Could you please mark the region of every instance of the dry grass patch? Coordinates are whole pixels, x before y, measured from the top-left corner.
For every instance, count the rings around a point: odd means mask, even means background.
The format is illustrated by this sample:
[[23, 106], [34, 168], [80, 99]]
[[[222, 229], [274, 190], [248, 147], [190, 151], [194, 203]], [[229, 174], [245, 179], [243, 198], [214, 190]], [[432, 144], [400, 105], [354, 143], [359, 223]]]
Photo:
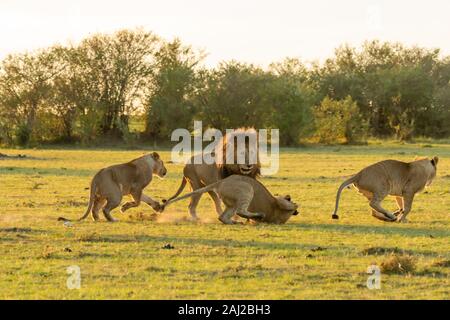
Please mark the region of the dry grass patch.
[[405, 274], [415, 272], [417, 262], [416, 258], [410, 255], [406, 255], [390, 254], [386, 259], [382, 261], [381, 265], [381, 269], [382, 273], [389, 274]]

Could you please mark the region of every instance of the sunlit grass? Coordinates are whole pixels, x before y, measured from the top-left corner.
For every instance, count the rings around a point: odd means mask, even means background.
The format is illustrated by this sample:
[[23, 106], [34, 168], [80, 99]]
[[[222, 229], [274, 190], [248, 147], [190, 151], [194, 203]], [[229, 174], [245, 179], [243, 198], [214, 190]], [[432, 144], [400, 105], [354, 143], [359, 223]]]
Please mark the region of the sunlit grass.
[[[59, 216], [77, 218], [84, 212], [87, 203], [89, 180], [97, 170], [107, 165], [124, 162], [142, 154], [142, 151], [68, 150], [0, 150], [7, 154], [27, 154], [28, 159], [0, 160], [0, 298], [87, 298], [174, 299], [179, 298], [216, 299], [345, 299], [450, 298], [449, 268], [450, 204], [450, 145], [428, 141], [401, 145], [374, 141], [368, 146], [309, 147], [298, 149], [282, 149], [280, 173], [273, 177], [263, 177], [263, 181], [274, 194], [290, 194], [300, 205], [300, 215], [294, 217], [285, 225], [248, 225], [226, 226], [217, 221], [211, 200], [205, 195], [199, 206], [200, 223], [188, 221], [187, 200], [176, 203], [161, 216], [155, 218], [151, 208], [143, 205], [122, 215], [117, 209], [113, 214], [121, 221], [115, 224], [87, 221], [68, 227], [55, 220]], [[438, 176], [431, 188], [417, 197], [408, 224], [384, 223], [371, 217], [366, 200], [351, 189], [344, 191], [339, 212], [341, 220], [331, 220], [337, 186], [348, 176], [369, 164], [387, 158], [410, 161], [414, 156], [440, 156]], [[404, 250], [415, 259], [416, 267], [412, 273], [382, 275], [381, 290], [369, 290], [366, 286], [368, 265], [381, 263], [392, 254], [392, 250]], [[145, 192], [159, 200], [172, 195], [180, 184], [182, 165], [168, 164], [169, 176], [163, 180], [155, 179]], [[66, 268], [71, 265], [81, 266], [81, 290], [68, 290]], [[394, 200], [387, 199], [385, 206], [391, 209], [395, 208]], [[170, 152], [161, 151], [162, 159], [169, 160]], [[174, 249], [164, 249], [165, 244], [171, 244]]]

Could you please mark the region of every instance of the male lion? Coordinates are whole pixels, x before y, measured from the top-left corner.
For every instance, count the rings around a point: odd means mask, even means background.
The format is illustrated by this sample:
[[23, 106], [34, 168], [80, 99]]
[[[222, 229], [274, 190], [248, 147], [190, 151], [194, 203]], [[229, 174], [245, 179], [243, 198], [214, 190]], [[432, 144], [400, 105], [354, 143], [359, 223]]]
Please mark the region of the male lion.
[[[240, 140], [245, 142], [245, 137], [252, 137], [256, 142], [257, 134], [254, 129], [239, 129], [230, 134], [226, 134], [224, 138], [218, 143], [216, 151], [211, 154], [222, 158], [220, 162], [218, 158], [214, 164], [208, 164], [203, 161], [203, 154], [193, 156], [183, 169], [183, 178], [180, 186], [176, 193], [167, 200], [169, 201], [176, 198], [184, 189], [188, 181], [193, 191], [216, 182], [233, 174], [244, 175], [254, 178], [259, 177], [261, 168], [258, 155], [255, 163], [251, 163], [250, 158], [250, 141], [246, 142], [243, 157], [246, 161], [240, 165], [237, 160], [237, 155], [238, 147], [236, 142]], [[203, 193], [197, 193], [192, 195], [189, 207], [189, 212], [192, 218], [196, 221], [197, 217], [196, 209]], [[221, 202], [214, 190], [208, 192], [214, 202], [216, 211], [218, 215], [222, 215]], [[226, 157], [231, 154], [234, 159], [233, 163], [227, 163]], [[232, 149], [230, 142], [234, 141]]]
[[[90, 197], [88, 207], [84, 215], [78, 221], [84, 220], [92, 211], [92, 217], [95, 221], [99, 220], [99, 211], [103, 208], [103, 213], [106, 219], [111, 222], [118, 221], [109, 214], [112, 210], [120, 205], [123, 195], [131, 195], [134, 201], [128, 202], [121, 207], [121, 211], [124, 212], [130, 208], [139, 206], [141, 201], [145, 202], [152, 207], [156, 211], [160, 209], [159, 203], [143, 193], [143, 189], [151, 182], [153, 174], [162, 178], [168, 173], [158, 153], [154, 152], [133, 160], [127, 163], [115, 165], [102, 169], [93, 177], [90, 188]], [[71, 221], [65, 218], [61, 217], [57, 220], [64, 221]]]
[[[376, 163], [367, 167], [349, 179], [343, 182], [339, 188], [337, 194], [335, 209], [332, 218], [337, 219], [339, 218], [337, 214], [340, 196], [343, 189], [353, 184], [359, 192], [368, 198], [373, 216], [384, 221], [390, 221], [407, 222], [406, 217], [411, 210], [413, 199], [416, 193], [421, 191], [432, 182], [436, 175], [437, 165], [439, 159], [436, 155], [433, 159], [422, 159], [407, 163], [394, 160], [387, 160]], [[398, 208], [397, 212], [391, 213], [381, 207], [382, 200], [389, 195], [395, 196]]]
[[214, 190], [220, 197], [226, 207], [225, 211], [219, 216], [219, 220], [226, 224], [231, 224], [238, 223], [231, 218], [236, 214], [248, 219], [264, 222], [280, 224], [284, 223], [293, 215], [298, 215], [298, 205], [292, 202], [290, 196], [280, 197], [275, 197], [257, 180], [247, 176], [239, 175], [231, 175], [231, 176], [182, 196], [165, 202], [160, 211], [162, 212], [166, 206], [174, 202], [196, 195], [200, 195], [206, 192], [210, 192]]

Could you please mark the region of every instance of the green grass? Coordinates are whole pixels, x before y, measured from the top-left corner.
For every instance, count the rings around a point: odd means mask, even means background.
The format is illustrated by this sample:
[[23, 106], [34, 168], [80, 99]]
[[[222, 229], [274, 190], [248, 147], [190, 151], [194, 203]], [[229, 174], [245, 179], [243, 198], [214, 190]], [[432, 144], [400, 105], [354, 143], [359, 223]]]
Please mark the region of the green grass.
[[[279, 174], [261, 179], [274, 194], [289, 194], [301, 205], [300, 212], [284, 225], [223, 225], [217, 220], [211, 200], [205, 195], [199, 206], [200, 223], [188, 221], [187, 200], [176, 203], [156, 219], [151, 208], [144, 205], [122, 214], [117, 210], [113, 214], [121, 221], [114, 224], [89, 220], [67, 227], [55, 220], [59, 216], [77, 218], [84, 212], [87, 203], [89, 180], [97, 170], [107, 165], [124, 162], [142, 154], [142, 151], [98, 150], [20, 150], [0, 149], [0, 153], [15, 154], [21, 153], [33, 158], [0, 160], [0, 299], [102, 299], [106, 298], [145, 299], [423, 299], [450, 299], [449, 265], [450, 207], [450, 145], [443, 143], [396, 144], [376, 142], [368, 146], [345, 146], [283, 149]], [[385, 223], [371, 217], [366, 200], [353, 190], [344, 190], [339, 213], [341, 219], [335, 222], [331, 218], [337, 187], [348, 176], [369, 164], [387, 158], [410, 161], [415, 157], [440, 155], [438, 175], [432, 186], [417, 197], [407, 224]], [[417, 262], [415, 271], [405, 274], [381, 274], [381, 290], [369, 290], [366, 286], [368, 266], [381, 263], [395, 250], [406, 250]], [[170, 174], [163, 180], [155, 179], [145, 192], [159, 200], [172, 195], [180, 184], [182, 165], [166, 164]], [[67, 266], [78, 265], [81, 269], [81, 290], [67, 290]], [[394, 200], [386, 199], [385, 206], [394, 210]], [[170, 152], [161, 151], [162, 159], [169, 160]], [[163, 249], [169, 242], [175, 249]], [[379, 250], [366, 250], [380, 246]]]

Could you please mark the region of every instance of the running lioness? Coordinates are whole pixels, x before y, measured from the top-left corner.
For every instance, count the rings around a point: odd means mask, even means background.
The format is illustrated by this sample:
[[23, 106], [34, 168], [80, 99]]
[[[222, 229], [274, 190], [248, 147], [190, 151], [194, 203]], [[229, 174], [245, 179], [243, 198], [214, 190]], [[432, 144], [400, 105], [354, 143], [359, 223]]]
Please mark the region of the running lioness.
[[[128, 202], [122, 206], [121, 211], [123, 212], [130, 208], [139, 206], [141, 201], [145, 202], [157, 211], [160, 209], [159, 203], [143, 193], [143, 189], [151, 182], [153, 174], [162, 178], [168, 173], [158, 153], [153, 152], [123, 164], [114, 165], [100, 170], [92, 180], [90, 188], [90, 197], [88, 207], [84, 215], [77, 221], [84, 220], [92, 211], [92, 217], [95, 221], [99, 220], [99, 212], [101, 208], [107, 221], [113, 222], [118, 220], [111, 216], [111, 211], [120, 205], [123, 195], [131, 195], [134, 201]], [[71, 221], [65, 218], [61, 217], [57, 220], [64, 221]]]
[[[387, 160], [376, 163], [364, 169], [349, 179], [343, 182], [339, 188], [337, 194], [335, 208], [332, 218], [337, 219], [339, 218], [337, 214], [340, 196], [343, 189], [353, 184], [358, 190], [362, 194], [368, 198], [373, 216], [384, 221], [390, 221], [407, 222], [407, 216], [411, 210], [413, 201], [415, 194], [423, 190], [427, 186], [431, 184], [436, 175], [437, 166], [439, 159], [436, 155], [433, 159], [421, 159], [409, 163], [393, 160]], [[391, 213], [386, 210], [380, 204], [387, 195], [395, 196], [398, 207], [398, 211]]]

